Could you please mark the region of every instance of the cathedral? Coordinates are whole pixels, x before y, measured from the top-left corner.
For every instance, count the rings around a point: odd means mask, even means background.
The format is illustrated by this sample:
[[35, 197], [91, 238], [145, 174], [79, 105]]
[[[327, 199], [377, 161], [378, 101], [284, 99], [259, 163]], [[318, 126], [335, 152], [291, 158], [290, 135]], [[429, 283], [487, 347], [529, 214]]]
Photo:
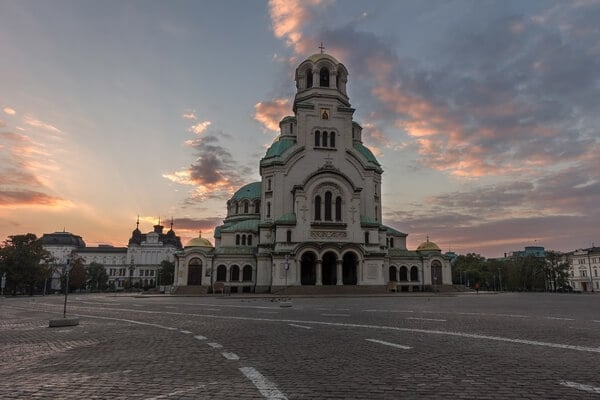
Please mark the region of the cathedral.
[[348, 70], [331, 55], [320, 53], [312, 56], [301, 63], [295, 71], [296, 93], [291, 114], [280, 121], [280, 133], [259, 163], [261, 180], [241, 187], [226, 203], [227, 215], [222, 224], [215, 229], [213, 245], [201, 236], [190, 241], [183, 249], [175, 254], [175, 293], [206, 293], [217, 287], [233, 292], [279, 293], [285, 288], [286, 293], [332, 293], [377, 292], [392, 288], [401, 291], [431, 290], [452, 282], [450, 261], [435, 243], [428, 240], [413, 251], [406, 248], [406, 234], [383, 224], [381, 187], [383, 170], [375, 156], [362, 142], [362, 128], [353, 118], [354, 111], [347, 96]]

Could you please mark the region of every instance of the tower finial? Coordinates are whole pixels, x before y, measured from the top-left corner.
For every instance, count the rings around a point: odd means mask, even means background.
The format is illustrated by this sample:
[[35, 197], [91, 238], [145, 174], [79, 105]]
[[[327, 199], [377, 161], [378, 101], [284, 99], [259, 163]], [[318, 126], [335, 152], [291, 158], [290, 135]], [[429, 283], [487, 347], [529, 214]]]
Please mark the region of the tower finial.
[[321, 42], [319, 47], [321, 55], [322, 54], [324, 53], [325, 46], [324, 48], [323, 42]]
[[171, 231], [173, 227], [173, 217], [171, 217], [170, 227]]
[[137, 217], [136, 225], [136, 229], [139, 229], [139, 214]]
[[427, 235], [426, 238], [427, 243], [429, 243], [429, 235]]
[[158, 218], [158, 224], [160, 227], [160, 215]]
[[199, 238], [202, 238], [202, 232], [200, 229], [199, 234]]

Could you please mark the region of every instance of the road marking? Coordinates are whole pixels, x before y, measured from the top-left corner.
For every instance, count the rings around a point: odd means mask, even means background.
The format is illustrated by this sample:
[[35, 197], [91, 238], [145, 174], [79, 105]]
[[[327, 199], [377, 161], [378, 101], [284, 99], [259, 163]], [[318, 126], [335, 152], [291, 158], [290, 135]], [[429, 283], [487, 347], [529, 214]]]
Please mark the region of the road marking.
[[413, 347], [401, 345], [393, 343], [375, 339], [365, 339], [365, 340], [376, 343], [382, 344], [388, 346], [402, 349], [407, 350], [411, 349]]
[[80, 317], [93, 318], [109, 320], [113, 320], [117, 321], [126, 322], [134, 324], [150, 326], [172, 331], [174, 330], [178, 330], [177, 328], [151, 323], [149, 323], [138, 321], [126, 319], [117, 318], [109, 317], [105, 317], [89, 315], [81, 314], [73, 314]]
[[207, 343], [210, 347], [215, 348], [220, 348], [224, 347], [220, 344], [215, 342], [209, 342], [211, 343]]
[[323, 313], [325, 314], [321, 314], [321, 316], [329, 316], [344, 317], [348, 317], [351, 315], [349, 314], [343, 314], [329, 313], [327, 314]]
[[224, 357], [229, 360], [238, 360], [240, 359], [239, 356], [234, 353], [228, 352], [224, 352], [222, 353], [223, 357]]
[[600, 320], [592, 320], [592, 322], [596, 323], [600, 323]]
[[408, 320], [415, 320], [430, 321], [445, 322], [448, 320], [442, 319], [428, 318], [410, 317], [405, 318]]
[[269, 400], [287, 400], [287, 396], [278, 389], [277, 386], [268, 379], [262, 375], [259, 371], [252, 367], [241, 367], [239, 369], [245, 377], [249, 379], [255, 386], [264, 397]]
[[344, 308], [338, 308], [337, 311], [349, 311], [352, 309]]
[[381, 312], [398, 313], [414, 313], [414, 311], [412, 310], [382, 310], [372, 309], [369, 309], [365, 310], [361, 310], [364, 312]]
[[149, 398], [145, 398], [144, 400], [157, 400], [164, 399], [175, 396], [185, 393], [188, 393], [201, 388], [205, 388], [207, 386], [205, 385], [201, 385], [190, 388], [191, 389], [181, 390], [176, 391], [166, 394], [157, 396]]
[[256, 313], [263, 314], [279, 314], [279, 312], [273, 311], [259, 311]]
[[206, 340], [208, 339], [204, 336], [200, 335], [198, 335], [194, 336], [195, 339], [200, 340]]
[[[175, 312], [143, 310], [122, 308], [105, 308], [100, 309], [100, 311], [121, 311], [130, 312], [138, 314], [161, 314], [219, 319], [240, 320], [250, 321], [294, 323], [320, 325], [358, 328], [387, 330], [426, 334], [451, 336], [504, 342], [539, 346], [595, 353], [600, 353], [600, 347], [589, 347], [573, 345], [510, 338], [504, 337], [465, 333], [461, 332], [407, 328], [362, 324], [319, 321], [288, 319], [278, 319], [254, 317], [232, 316]], [[72, 314], [76, 316], [114, 320], [119, 320], [139, 324], [159, 327], [164, 329], [177, 330], [177, 328], [171, 328], [149, 323], [105, 317], [77, 314]], [[37, 306], [44, 305], [63, 308], [61, 304], [43, 303], [36, 303]], [[33, 310], [29, 308], [10, 306], [6, 308], [21, 309], [32, 311], [39, 311], [39, 309]], [[97, 310], [99, 308], [75, 306], [71, 308], [80, 308]]]
[[287, 325], [289, 325], [289, 326], [301, 328], [306, 329], [312, 329], [312, 327], [300, 325], [295, 324], [291, 323]]
[[575, 382], [567, 381], [560, 381], [560, 385], [561, 385], [579, 390], [584, 391], [589, 393], [600, 394], [600, 387], [596, 387]]
[[193, 332], [185, 330], [180, 330], [181, 333], [186, 334], [190, 334]]
[[220, 309], [212, 308], [207, 308], [206, 311], [221, 311]]
[[315, 308], [316, 310], [323, 311], [328, 311], [332, 309], [330, 308]]
[[165, 308], [170, 309], [176, 309], [176, 307], [172, 306], [165, 306]]
[[545, 317], [546, 319], [555, 320], [562, 320], [569, 321], [573, 321], [576, 319], [570, 318], [554, 317]]

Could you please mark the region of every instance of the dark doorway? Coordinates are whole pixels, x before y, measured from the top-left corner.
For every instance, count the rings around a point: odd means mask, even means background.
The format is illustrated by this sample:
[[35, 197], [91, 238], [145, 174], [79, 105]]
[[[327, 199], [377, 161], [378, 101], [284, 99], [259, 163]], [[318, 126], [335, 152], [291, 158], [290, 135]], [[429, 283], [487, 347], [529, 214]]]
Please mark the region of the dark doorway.
[[311, 252], [307, 252], [302, 255], [301, 262], [301, 285], [316, 285], [316, 255]]
[[357, 285], [357, 270], [358, 260], [355, 254], [350, 252], [343, 255], [342, 274], [343, 285]]
[[431, 264], [431, 280], [433, 285], [441, 285], [442, 283], [442, 266], [440, 262], [436, 260], [434, 260]]
[[322, 264], [322, 285], [337, 285], [337, 257], [335, 253], [331, 252], [327, 252], [323, 257]]
[[202, 285], [202, 262], [198, 259], [192, 259], [188, 266], [188, 285], [193, 286]]

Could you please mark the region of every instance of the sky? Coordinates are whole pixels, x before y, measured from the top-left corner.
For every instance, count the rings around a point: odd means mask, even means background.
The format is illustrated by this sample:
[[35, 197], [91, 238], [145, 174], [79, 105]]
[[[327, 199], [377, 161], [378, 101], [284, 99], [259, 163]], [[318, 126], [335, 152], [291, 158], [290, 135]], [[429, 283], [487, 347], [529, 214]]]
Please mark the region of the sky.
[[141, 231], [148, 232], [159, 220], [168, 228], [172, 217], [174, 229], [184, 242], [201, 233], [213, 242], [213, 229], [226, 217], [225, 202], [242, 185], [259, 180], [259, 160], [276, 137], [280, 118], [293, 114], [294, 70], [301, 61], [318, 51], [320, 43], [349, 70], [348, 90], [356, 121], [363, 126], [363, 140], [383, 165], [383, 223], [408, 234], [408, 249], [414, 249], [428, 237], [444, 250], [495, 258], [533, 244], [564, 252], [600, 244], [600, 0], [534, 1], [427, 0], [403, 1], [282, 0], [254, 1], [0, 0], [0, 238], [30, 232], [38, 235], [65, 230], [82, 236], [88, 245], [126, 245], [139, 215]]

